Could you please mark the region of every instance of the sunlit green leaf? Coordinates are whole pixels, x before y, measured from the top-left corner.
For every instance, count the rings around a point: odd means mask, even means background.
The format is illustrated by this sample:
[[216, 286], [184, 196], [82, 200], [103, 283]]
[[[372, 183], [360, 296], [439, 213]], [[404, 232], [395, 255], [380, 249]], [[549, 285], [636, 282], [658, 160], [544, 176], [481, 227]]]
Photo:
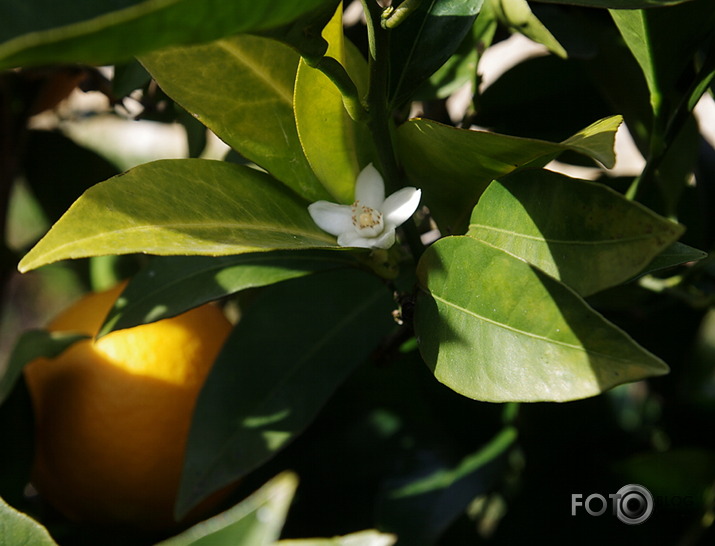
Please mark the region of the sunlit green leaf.
[[422, 289], [416, 310], [415, 328], [423, 358], [437, 379], [459, 393], [474, 399], [486, 401], [568, 401], [595, 395], [616, 385], [666, 373], [669, 369], [662, 361], [639, 346], [623, 332], [595, 312], [574, 292], [533, 266], [500, 250], [469, 237], [449, 237], [439, 241], [427, 249], [418, 266], [419, 283]]
[[27, 0], [22, 2], [1, 2], [0, 7], [0, 61], [0, 68], [53, 63], [112, 64], [152, 50], [171, 45], [204, 42], [232, 34], [265, 29], [286, 23], [332, 0], [275, 0], [269, 3], [246, 0], [227, 2], [219, 0], [117, 0], [110, 2], [98, 2], [94, 0], [74, 0], [70, 10], [66, 5], [46, 0]]
[[381, 533], [375, 530], [366, 530], [347, 535], [328, 538], [289, 539], [278, 541], [275, 546], [391, 546], [396, 543], [397, 537], [390, 534]]
[[293, 109], [293, 89], [299, 58], [289, 47], [267, 38], [243, 35], [198, 46], [169, 48], [140, 57], [141, 61], [167, 94], [196, 116], [223, 140], [242, 155], [260, 166], [310, 201], [330, 198], [329, 194], [317, 180], [303, 154], [295, 124]]
[[415, 11], [409, 14], [396, 28], [389, 29], [391, 46], [389, 51], [390, 59], [389, 67], [388, 98], [394, 106], [399, 106], [410, 98], [415, 89], [442, 65], [455, 52], [470, 29], [482, 5], [483, 0], [423, 0]]
[[19, 269], [24, 272], [59, 260], [109, 254], [146, 253], [162, 255], [226, 255], [277, 249], [295, 249], [336, 246], [333, 238], [320, 230], [314, 223], [307, 212], [306, 204], [270, 177], [255, 170], [218, 161], [188, 159], [184, 160], [164, 160], [142, 165], [88, 189], [35, 247], [20, 262]]
[[392, 303], [390, 293], [376, 277], [355, 269], [322, 273], [271, 286], [245, 311], [219, 356], [199, 397], [189, 438], [183, 477], [177, 504], [179, 513], [183, 514], [200, 500], [268, 460], [297, 436], [313, 419], [334, 391], [359, 364], [365, 360], [380, 340], [394, 325], [391, 316]]
[[270, 546], [279, 537], [298, 484], [298, 477], [290, 472], [286, 472], [275, 477], [250, 496], [232, 508], [210, 519], [197, 524], [181, 534], [160, 543], [156, 546]]
[[[369, 162], [369, 136], [364, 125], [351, 119], [344, 107], [342, 96], [338, 89], [322, 72], [309, 66], [303, 59], [299, 66], [295, 84], [294, 105], [297, 128], [305, 155], [317, 177], [335, 201], [349, 203], [353, 202], [355, 180], [362, 167]], [[343, 35], [342, 18], [342, 9], [338, 9], [324, 30], [323, 36], [329, 45], [326, 55], [335, 59], [345, 66], [357, 86], [361, 97], [365, 92], [367, 85], [367, 66], [361, 55]]]
[[7, 367], [0, 379], [0, 405], [5, 400], [12, 390], [25, 365], [36, 358], [45, 357], [53, 358], [60, 354], [71, 345], [87, 336], [79, 334], [51, 332], [43, 330], [31, 330], [24, 333], [17, 341], [8, 361]]
[[348, 267], [355, 267], [359, 264], [349, 253], [324, 251], [275, 251], [219, 257], [183, 256], [157, 257], [132, 278], [110, 311], [99, 335], [105, 335], [109, 332], [174, 316], [205, 303], [248, 288], [267, 285], [324, 270]]
[[491, 183], [472, 212], [468, 235], [501, 249], [534, 265], [585, 296], [627, 281], [646, 267], [654, 258], [683, 234], [685, 228], [659, 216], [641, 205], [627, 199], [604, 185], [570, 178], [553, 172], [525, 170]]
[[526, 0], [489, 0], [492, 4], [501, 21], [507, 26], [513, 30], [520, 33], [534, 41], [547, 47], [551, 52], [560, 57], [567, 58], [567, 52], [559, 42], [534, 14]]
[[615, 161], [613, 146], [616, 132], [622, 120], [619, 115], [596, 122], [561, 144], [509, 136], [486, 132], [457, 129], [424, 119], [411, 120], [399, 127], [397, 134], [398, 154], [412, 184], [422, 189], [424, 202], [429, 208], [444, 233], [462, 233], [466, 228], [470, 213], [482, 193], [490, 182], [537, 160], [544, 163], [567, 150], [574, 150], [587, 155], [609, 166]]
[[56, 546], [56, 542], [52, 538], [46, 529], [30, 517], [16, 510], [0, 498], [0, 543], [9, 546]]

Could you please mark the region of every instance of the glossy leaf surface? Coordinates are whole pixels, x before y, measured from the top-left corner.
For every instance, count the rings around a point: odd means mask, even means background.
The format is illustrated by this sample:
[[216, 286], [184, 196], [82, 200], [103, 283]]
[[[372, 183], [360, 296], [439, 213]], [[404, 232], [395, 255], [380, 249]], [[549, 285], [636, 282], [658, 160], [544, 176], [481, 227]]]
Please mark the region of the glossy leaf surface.
[[230, 509], [210, 519], [197, 524], [183, 533], [160, 543], [156, 546], [268, 546], [273, 545], [279, 536], [298, 485], [298, 477], [288, 471], [275, 477], [254, 493]]
[[598, 121], [562, 143], [555, 143], [484, 132], [458, 129], [427, 120], [419, 119], [411, 120], [399, 127], [397, 134], [398, 154], [411, 183], [423, 191], [423, 202], [429, 207], [443, 233], [461, 233], [466, 230], [469, 216], [479, 197], [490, 182], [532, 162], [544, 163], [567, 150], [573, 150], [593, 158], [610, 167], [615, 161], [613, 146], [616, 131], [622, 120], [619, 115]]
[[0, 539], [3, 544], [18, 546], [57, 546], [57, 544], [52, 538], [46, 529], [30, 517], [16, 510], [0, 497]]
[[450, 237], [439, 241], [427, 249], [418, 266], [419, 283], [423, 291], [417, 302], [415, 328], [423, 358], [438, 380], [459, 393], [477, 400], [498, 402], [513, 401], [568, 401], [596, 395], [616, 385], [666, 373], [669, 369], [662, 361], [639, 346], [623, 332], [589, 307], [577, 294], [533, 266], [500, 250], [469, 237]]
[[277, 249], [295, 249], [336, 246], [333, 238], [323, 232], [314, 224], [307, 211], [306, 204], [267, 175], [249, 168], [217, 161], [187, 159], [183, 160], [164, 160], [142, 165], [89, 189], [75, 203], [47, 234], [20, 262], [19, 269], [25, 271], [60, 260], [110, 254], [146, 253], [162, 255], [226, 255]]
[[71, 10], [60, 4], [46, 0], [33, 0], [26, 2], [3, 2], [0, 6], [0, 68], [55, 63], [112, 64], [152, 50], [171, 45], [204, 42], [232, 34], [263, 29], [286, 23], [320, 6], [326, 0], [309, 0], [298, 2], [291, 0], [278, 0], [268, 3], [241, 0], [230, 2], [219, 0], [119, 0], [111, 2], [97, 2], [93, 0], [74, 1]]
[[347, 252], [313, 251], [274, 251], [217, 257], [193, 256], [179, 256], [157, 257], [133, 277], [109, 313], [99, 335], [104, 335], [112, 331], [159, 320], [180, 314], [192, 308], [248, 288], [263, 286], [325, 270], [357, 266], [358, 262]]
[[257, 164], [310, 201], [329, 198], [330, 194], [319, 183], [303, 153], [296, 128], [293, 110], [293, 91], [299, 56], [287, 46], [267, 38], [243, 35], [202, 45], [164, 49], [141, 57], [141, 61], [167, 94], [189, 111], [240, 154]]
[[[295, 118], [299, 136], [305, 155], [318, 179], [330, 194], [332, 202], [353, 203], [355, 180], [360, 171], [370, 160], [367, 154], [369, 139], [365, 125], [352, 120], [345, 109], [340, 91], [322, 72], [309, 66], [301, 59], [295, 83], [294, 102]], [[367, 85], [367, 65], [360, 53], [343, 36], [342, 9], [338, 9], [324, 30], [323, 37], [329, 45], [326, 55], [336, 60], [344, 66], [357, 86], [361, 97], [365, 92]]]
[[482, 5], [483, 0], [425, 0], [395, 28], [389, 29], [391, 45], [389, 53], [390, 57], [390, 66], [388, 86], [388, 97], [393, 106], [399, 106], [409, 99], [414, 90], [442, 65], [455, 52], [470, 29]]
[[654, 258], [678, 239], [684, 231], [684, 227], [670, 221], [600, 184], [570, 178], [553, 172], [525, 170], [490, 184], [472, 213], [468, 235], [501, 249], [534, 265], [585, 296], [627, 281], [646, 267]]
[[178, 503], [178, 512], [183, 514], [200, 500], [263, 463], [293, 440], [313, 419], [334, 391], [360, 363], [364, 361], [379, 341], [394, 325], [391, 316], [392, 303], [389, 291], [373, 276], [360, 271], [335, 271], [313, 275], [269, 287], [245, 312], [226, 343], [199, 397], [189, 438], [183, 477]]

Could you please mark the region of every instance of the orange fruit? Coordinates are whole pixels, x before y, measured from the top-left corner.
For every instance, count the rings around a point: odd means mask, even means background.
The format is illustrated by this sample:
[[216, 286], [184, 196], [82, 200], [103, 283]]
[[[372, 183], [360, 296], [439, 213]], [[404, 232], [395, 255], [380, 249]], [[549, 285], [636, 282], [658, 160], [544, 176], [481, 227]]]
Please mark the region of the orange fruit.
[[[161, 529], [174, 527], [173, 509], [179, 485], [188, 433], [197, 397], [217, 355], [232, 326], [218, 307], [208, 304], [175, 317], [109, 334], [97, 340], [87, 339], [74, 344], [56, 359], [40, 358], [28, 364], [24, 371], [34, 408], [36, 423], [36, 449], [32, 481], [38, 492], [62, 513], [72, 520], [107, 525], [125, 525], [146, 529]], [[94, 336], [124, 286], [120, 285], [108, 291], [87, 295], [58, 316], [47, 328], [52, 331], [77, 331]]]

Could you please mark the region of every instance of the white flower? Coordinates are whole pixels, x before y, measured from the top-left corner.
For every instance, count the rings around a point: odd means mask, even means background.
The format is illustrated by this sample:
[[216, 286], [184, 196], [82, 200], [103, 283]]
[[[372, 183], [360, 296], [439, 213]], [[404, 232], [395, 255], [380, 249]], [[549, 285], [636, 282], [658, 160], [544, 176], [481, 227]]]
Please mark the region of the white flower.
[[324, 201], [313, 202], [308, 208], [310, 215], [318, 226], [325, 231], [336, 236], [339, 245], [345, 247], [377, 248], [388, 249], [395, 243], [395, 229], [411, 217], [417, 208], [421, 197], [421, 190], [411, 187], [404, 187], [386, 198], [383, 178], [373, 165], [369, 164], [361, 172], [357, 178], [355, 192], [355, 202], [351, 205], [341, 205]]

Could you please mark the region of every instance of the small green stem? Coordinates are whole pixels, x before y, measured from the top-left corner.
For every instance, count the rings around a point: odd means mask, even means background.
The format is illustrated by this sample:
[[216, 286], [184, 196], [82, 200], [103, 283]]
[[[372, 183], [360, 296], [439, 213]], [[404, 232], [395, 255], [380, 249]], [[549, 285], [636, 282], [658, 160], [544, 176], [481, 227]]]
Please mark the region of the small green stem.
[[335, 58], [324, 56], [314, 61], [306, 58], [304, 59], [308, 65], [320, 71], [331, 80], [341, 93], [344, 106], [352, 119], [359, 122], [367, 121], [367, 108], [362, 102], [357, 87], [343, 66]]
[[[367, 101], [369, 105], [367, 120], [367, 126], [373, 138], [376, 150], [378, 166], [385, 180], [388, 192], [392, 193], [403, 187], [403, 177], [394, 151], [391, 114], [388, 109], [387, 96], [388, 70], [389, 66], [387, 55], [389, 44], [389, 31], [380, 26], [381, 14], [379, 5], [369, 0], [362, 0], [368, 23], [370, 42], [369, 71], [369, 87]], [[416, 225], [412, 222], [407, 222], [403, 226], [406, 241], [416, 262], [424, 250]]]
[[[668, 151], [692, 113], [694, 108], [715, 77], [715, 42], [709, 51], [696, 77], [664, 126], [654, 126], [651, 147], [646, 165], [641, 175], [636, 178], [627, 191], [626, 197], [633, 200], [640, 200], [648, 189], [658, 182], [657, 173]], [[667, 201], [664, 188], [660, 187], [661, 192], [666, 209], [674, 209], [675, 205]], [[656, 110], [654, 124], [658, 123], [658, 118], [663, 114]], [[654, 102], [660, 110], [663, 102], [659, 100]], [[666, 210], [666, 215], [671, 217], [675, 210]]]

